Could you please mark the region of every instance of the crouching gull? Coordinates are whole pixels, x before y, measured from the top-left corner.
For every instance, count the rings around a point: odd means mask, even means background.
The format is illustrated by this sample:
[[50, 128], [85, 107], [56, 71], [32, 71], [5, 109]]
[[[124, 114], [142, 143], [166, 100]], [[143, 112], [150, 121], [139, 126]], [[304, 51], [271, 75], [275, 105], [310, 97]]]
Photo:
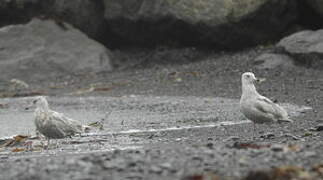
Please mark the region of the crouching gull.
[[80, 122], [67, 117], [64, 114], [53, 111], [49, 109], [49, 106], [47, 101], [45, 97], [41, 96], [38, 96], [32, 103], [36, 105], [35, 114], [34, 112], [35, 118], [34, 122], [36, 127], [36, 131], [37, 131], [44, 135], [48, 140], [47, 146], [49, 146], [50, 139], [59, 139], [81, 133], [88, 129], [89, 127], [81, 124]]
[[276, 104], [266, 97], [263, 96], [258, 93], [254, 85], [255, 81], [259, 81], [252, 72], [244, 72], [241, 77], [242, 85], [242, 93], [240, 101], [240, 109], [243, 114], [250, 120], [254, 123], [254, 131], [255, 133], [256, 123], [262, 123], [289, 122], [293, 122], [289, 117], [285, 109], [280, 106]]

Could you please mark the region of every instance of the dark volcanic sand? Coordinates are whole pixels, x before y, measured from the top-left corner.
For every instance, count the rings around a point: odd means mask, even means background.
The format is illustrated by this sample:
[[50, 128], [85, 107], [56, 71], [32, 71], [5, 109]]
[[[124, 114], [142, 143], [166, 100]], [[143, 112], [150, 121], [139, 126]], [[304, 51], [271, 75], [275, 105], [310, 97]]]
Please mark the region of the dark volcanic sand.
[[[235, 179], [243, 177], [251, 170], [262, 169], [285, 165], [294, 165], [309, 169], [315, 164], [323, 163], [323, 151], [322, 132], [309, 131], [323, 120], [323, 71], [315, 70], [297, 66], [288, 69], [280, 67], [274, 69], [258, 71], [255, 67], [254, 58], [265, 52], [270, 52], [271, 49], [257, 48], [234, 53], [216, 53], [192, 48], [182, 49], [174, 49], [160, 48], [152, 51], [141, 50], [115, 51], [117, 57], [123, 60], [115, 64], [122, 64], [115, 72], [96, 75], [85, 75], [81, 77], [70, 77], [58, 78], [55, 83], [26, 81], [37, 91], [42, 91], [53, 96], [69, 95], [82, 88], [87, 88], [94, 83], [98, 87], [97, 91], [78, 94], [82, 96], [109, 96], [116, 97], [133, 94], [147, 96], [174, 96], [221, 97], [239, 99], [241, 94], [240, 75], [246, 71], [252, 71], [258, 76], [268, 79], [258, 86], [258, 92], [278, 102], [309, 106], [314, 108], [293, 119], [296, 123], [290, 124], [258, 125], [254, 140], [252, 136], [252, 123], [222, 127], [215, 127], [158, 133], [144, 133], [130, 136], [126, 135], [116, 136], [114, 141], [122, 140], [126, 136], [133, 145], [139, 145], [140, 149], [128, 150], [118, 150], [105, 152], [73, 154], [65, 153], [63, 144], [62, 151], [15, 153], [0, 156], [0, 179], [171, 179], [181, 179], [189, 175], [210, 172], [229, 179]], [[233, 145], [238, 142], [258, 144], [259, 148], [239, 149]], [[263, 135], [269, 132], [273, 135], [267, 138]]]

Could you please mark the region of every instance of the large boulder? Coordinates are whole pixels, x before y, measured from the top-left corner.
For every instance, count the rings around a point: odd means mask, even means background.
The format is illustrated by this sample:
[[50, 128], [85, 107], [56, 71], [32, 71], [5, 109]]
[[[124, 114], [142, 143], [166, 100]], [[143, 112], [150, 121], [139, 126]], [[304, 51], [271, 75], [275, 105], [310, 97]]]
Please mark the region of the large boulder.
[[44, 79], [50, 77], [55, 77], [69, 75], [74, 75], [95, 73], [112, 70], [109, 54], [109, 52], [104, 46], [89, 38], [84, 34], [67, 23], [57, 22], [50, 20], [45, 20], [33, 19], [31, 22], [25, 25], [14, 25], [6, 26], [0, 29], [0, 65], [1, 79], [6, 78], [6, 79], [17, 78], [24, 80], [35, 79]]
[[283, 68], [290, 69], [294, 68], [294, 60], [290, 57], [289, 56], [284, 54], [268, 53], [264, 53], [257, 57], [256, 57], [254, 61], [255, 65], [256, 68], [262, 70], [270, 70], [279, 68]]
[[292, 56], [299, 62], [308, 66], [309, 67], [319, 68], [323, 68], [323, 30], [311, 31], [313, 30], [305, 30], [307, 31], [302, 31], [291, 35], [282, 39], [277, 45], [278, 48], [281, 49], [286, 52]]
[[125, 45], [140, 44], [147, 45], [178, 42], [190, 45], [212, 45], [222, 49], [240, 48], [271, 40], [278, 37], [297, 17], [296, 6], [296, 1], [292, 0], [205, 0], [137, 0], [133, 1], [123, 0], [104, 0], [105, 12], [104, 16], [107, 22], [109, 29], [109, 34], [107, 34], [112, 41], [121, 45]]
[[0, 26], [3, 26], [13, 24], [26, 23], [34, 17], [41, 17], [47, 19], [53, 19], [67, 22], [84, 32], [91, 37], [99, 39], [102, 38], [102, 34], [104, 30], [104, 7], [102, 1], [90, 0], [0, 0]]

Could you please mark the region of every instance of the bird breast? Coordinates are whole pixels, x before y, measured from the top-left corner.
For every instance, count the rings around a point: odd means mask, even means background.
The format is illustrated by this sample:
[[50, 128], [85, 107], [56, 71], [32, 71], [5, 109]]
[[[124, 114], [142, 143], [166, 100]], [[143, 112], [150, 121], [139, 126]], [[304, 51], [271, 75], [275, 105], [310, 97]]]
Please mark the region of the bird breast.
[[35, 120], [36, 130], [37, 130], [46, 137], [49, 138], [60, 139], [58, 138], [63, 138], [67, 135], [64, 132], [57, 128], [56, 124], [54, 123], [48, 113], [44, 112], [36, 112]]

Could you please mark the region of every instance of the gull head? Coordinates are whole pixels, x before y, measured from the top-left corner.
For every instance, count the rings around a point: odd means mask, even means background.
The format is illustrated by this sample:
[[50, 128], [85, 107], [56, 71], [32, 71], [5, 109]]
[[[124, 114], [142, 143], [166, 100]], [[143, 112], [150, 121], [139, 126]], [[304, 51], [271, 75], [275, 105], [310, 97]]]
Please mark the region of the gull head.
[[37, 108], [44, 109], [48, 109], [48, 103], [45, 97], [43, 96], [39, 96], [37, 97], [33, 100], [33, 104], [36, 105]]
[[258, 80], [252, 72], [246, 72], [242, 74], [241, 80], [243, 85], [247, 85], [254, 84], [254, 82], [258, 81]]

